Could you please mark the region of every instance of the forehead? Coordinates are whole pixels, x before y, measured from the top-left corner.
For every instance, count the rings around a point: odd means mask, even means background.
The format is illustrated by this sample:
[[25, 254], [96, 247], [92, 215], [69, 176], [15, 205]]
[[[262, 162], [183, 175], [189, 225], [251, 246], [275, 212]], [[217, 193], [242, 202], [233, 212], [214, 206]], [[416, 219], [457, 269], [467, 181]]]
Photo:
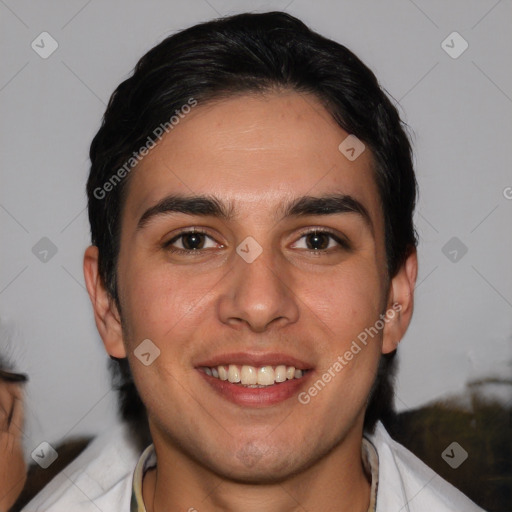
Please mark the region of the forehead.
[[373, 159], [370, 151], [365, 149], [357, 159], [350, 161], [338, 148], [349, 134], [342, 129], [314, 96], [290, 92], [244, 95], [198, 105], [177, 124], [140, 162], [130, 176], [125, 212], [134, 223], [147, 208], [169, 194], [197, 195], [204, 194], [212, 195], [234, 206], [240, 217], [250, 214], [263, 216], [272, 208], [277, 209], [282, 201], [305, 195], [319, 195], [336, 192], [353, 196], [364, 204], [375, 224], [379, 226], [380, 213], [378, 193], [373, 175]]

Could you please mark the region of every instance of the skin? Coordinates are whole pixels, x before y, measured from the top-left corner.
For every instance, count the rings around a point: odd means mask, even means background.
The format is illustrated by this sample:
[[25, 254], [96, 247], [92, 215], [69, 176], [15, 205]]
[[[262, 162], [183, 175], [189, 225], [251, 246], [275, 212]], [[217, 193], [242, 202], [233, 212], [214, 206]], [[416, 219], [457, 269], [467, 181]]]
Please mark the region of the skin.
[[7, 511], [14, 503], [22, 490], [26, 480], [26, 465], [24, 459], [22, 443], [22, 432], [21, 427], [23, 423], [22, 390], [18, 384], [4, 382], [0, 379], [0, 504], [0, 512]]
[[[386, 273], [383, 217], [372, 169], [372, 155], [368, 149], [351, 163], [337, 148], [347, 135], [313, 96], [284, 91], [262, 95], [247, 95], [198, 106], [143, 159], [131, 176], [123, 215], [118, 270], [121, 316], [98, 275], [97, 248], [91, 246], [85, 252], [84, 271], [98, 329], [110, 356], [129, 358], [137, 387], [147, 408], [159, 467], [145, 474], [142, 493], [148, 511], [196, 509], [200, 511], [367, 511], [371, 486], [361, 464], [361, 441], [366, 401], [376, 373], [380, 355], [394, 350], [407, 329], [412, 314], [417, 262], [414, 250], [392, 281]], [[213, 391], [194, 367], [209, 357], [229, 352], [282, 352], [306, 361], [314, 370], [313, 384], [350, 346], [353, 339], [396, 302], [402, 309], [307, 406], [294, 397], [269, 407], [254, 408], [232, 404]], [[135, 229], [143, 212], [171, 193], [212, 195], [235, 206], [236, 213], [231, 220], [174, 213], [152, 218], [142, 230]], [[275, 209], [301, 195], [318, 196], [335, 191], [356, 197], [369, 212], [373, 229], [357, 213], [285, 218]], [[162, 247], [183, 228], [200, 227], [208, 232], [203, 249], [193, 255], [177, 255]], [[328, 253], [313, 253], [303, 232], [309, 228], [328, 229], [350, 241], [350, 251], [328, 238]], [[261, 245], [263, 253], [250, 265], [236, 253], [236, 247], [249, 235]], [[149, 367], [135, 358], [133, 350], [149, 337], [162, 353]], [[177, 239], [173, 247], [182, 248], [183, 239]]]

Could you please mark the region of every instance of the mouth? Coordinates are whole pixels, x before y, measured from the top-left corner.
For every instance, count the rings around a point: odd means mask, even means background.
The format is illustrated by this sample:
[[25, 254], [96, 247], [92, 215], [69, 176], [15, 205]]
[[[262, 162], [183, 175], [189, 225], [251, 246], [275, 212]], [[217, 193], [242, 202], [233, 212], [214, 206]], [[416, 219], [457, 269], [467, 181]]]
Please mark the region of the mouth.
[[313, 368], [306, 363], [292, 357], [276, 354], [257, 355], [243, 354], [231, 354], [202, 362], [195, 367], [206, 382], [217, 394], [233, 403], [243, 406], [258, 407], [264, 407], [277, 404], [297, 395], [301, 388], [307, 385], [313, 372]]

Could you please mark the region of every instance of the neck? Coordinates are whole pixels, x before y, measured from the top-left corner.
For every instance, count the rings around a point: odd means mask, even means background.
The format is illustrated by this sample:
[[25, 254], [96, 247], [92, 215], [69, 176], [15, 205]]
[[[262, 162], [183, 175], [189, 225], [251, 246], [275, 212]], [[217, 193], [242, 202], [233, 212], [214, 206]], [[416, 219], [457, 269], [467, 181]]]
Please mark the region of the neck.
[[361, 432], [350, 434], [329, 453], [304, 470], [280, 482], [260, 484], [244, 483], [223, 477], [186, 456], [183, 452], [173, 446], [155, 441], [155, 447], [158, 458], [158, 466], [146, 472], [143, 483], [143, 497], [147, 512], [159, 512], [169, 510], [196, 512], [234, 512], [242, 510], [246, 512], [259, 512], [263, 509], [272, 512], [291, 512], [309, 510], [315, 510], [343, 512], [367, 512], [370, 499], [370, 479], [365, 474], [361, 457]]

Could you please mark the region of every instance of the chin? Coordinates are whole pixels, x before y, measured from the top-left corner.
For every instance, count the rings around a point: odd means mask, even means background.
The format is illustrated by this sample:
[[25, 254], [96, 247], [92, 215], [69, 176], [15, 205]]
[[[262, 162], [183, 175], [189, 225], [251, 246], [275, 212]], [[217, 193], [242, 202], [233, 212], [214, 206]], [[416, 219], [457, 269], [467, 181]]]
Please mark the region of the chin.
[[250, 441], [242, 445], [224, 451], [225, 456], [220, 458], [216, 455], [205, 457], [202, 462], [211, 471], [225, 480], [250, 485], [278, 484], [303, 471], [314, 464], [317, 459], [315, 451], [308, 458], [307, 446], [297, 442], [297, 446], [285, 445], [281, 443], [266, 444], [262, 442]]
[[282, 460], [282, 456], [279, 460], [271, 460], [256, 457], [244, 454], [240, 460], [229, 462], [223, 467], [212, 468], [217, 474], [226, 480], [238, 483], [250, 485], [258, 485], [277, 484], [286, 481], [293, 475], [300, 472], [302, 468], [298, 460]]

